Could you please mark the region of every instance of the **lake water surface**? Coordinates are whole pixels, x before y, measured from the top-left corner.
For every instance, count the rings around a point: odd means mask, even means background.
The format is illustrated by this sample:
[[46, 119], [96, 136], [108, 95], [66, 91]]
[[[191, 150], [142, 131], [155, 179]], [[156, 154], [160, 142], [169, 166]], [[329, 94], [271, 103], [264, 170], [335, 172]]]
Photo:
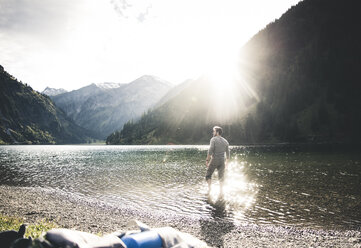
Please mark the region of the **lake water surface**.
[[200, 219], [205, 218], [226, 219], [235, 223], [251, 223], [263, 225], [284, 225], [328, 229], [347, 229], [360, 230], [361, 222], [361, 156], [359, 152], [346, 149], [309, 149], [285, 146], [252, 146], [232, 147], [231, 152], [232, 159], [227, 169], [224, 198], [219, 198], [217, 175], [214, 175], [214, 186], [210, 197], [206, 196], [207, 188], [204, 178], [206, 169], [205, 159], [208, 146], [80, 146], [0, 146], [0, 185], [41, 188], [47, 189], [81, 198], [85, 198], [126, 209], [132, 209], [156, 216], [161, 215]]

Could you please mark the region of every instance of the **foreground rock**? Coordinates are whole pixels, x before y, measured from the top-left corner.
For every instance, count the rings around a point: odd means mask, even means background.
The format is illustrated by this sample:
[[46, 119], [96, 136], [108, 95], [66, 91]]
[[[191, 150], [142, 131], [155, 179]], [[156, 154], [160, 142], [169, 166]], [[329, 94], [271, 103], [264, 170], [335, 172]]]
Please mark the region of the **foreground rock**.
[[4, 215], [22, 217], [29, 223], [46, 219], [56, 222], [59, 226], [88, 232], [104, 234], [118, 230], [124, 231], [129, 229], [126, 224], [135, 218], [152, 227], [171, 226], [183, 232], [189, 233], [206, 242], [212, 247], [361, 247], [361, 231], [332, 231], [295, 228], [270, 225], [262, 226], [251, 224], [236, 224], [227, 220], [201, 219], [193, 219], [176, 216], [155, 216], [150, 213], [141, 213], [134, 210], [121, 208], [98, 201], [83, 197], [75, 197], [58, 191], [35, 188], [27, 188], [4, 186], [0, 186], [0, 212]]

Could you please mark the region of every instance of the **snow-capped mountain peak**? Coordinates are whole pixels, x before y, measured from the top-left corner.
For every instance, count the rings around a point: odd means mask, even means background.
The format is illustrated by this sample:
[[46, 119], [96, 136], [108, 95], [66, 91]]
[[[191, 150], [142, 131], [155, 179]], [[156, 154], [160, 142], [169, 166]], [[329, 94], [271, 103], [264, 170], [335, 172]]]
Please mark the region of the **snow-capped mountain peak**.
[[118, 88], [124, 84], [119, 83], [105, 82], [103, 83], [98, 83], [94, 84], [99, 88], [104, 89], [111, 89]]
[[46, 87], [42, 93], [49, 96], [53, 96], [58, 95], [64, 93], [68, 92], [66, 90], [61, 88], [59, 89], [54, 88]]

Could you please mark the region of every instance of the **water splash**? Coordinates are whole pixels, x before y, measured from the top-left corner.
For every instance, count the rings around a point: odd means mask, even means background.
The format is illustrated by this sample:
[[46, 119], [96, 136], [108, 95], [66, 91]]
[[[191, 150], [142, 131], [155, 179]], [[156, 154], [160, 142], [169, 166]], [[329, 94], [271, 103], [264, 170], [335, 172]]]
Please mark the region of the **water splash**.
[[236, 159], [227, 164], [225, 175], [225, 179], [223, 189], [223, 195], [220, 191], [219, 183], [217, 180], [214, 184], [208, 198], [210, 204], [216, 206], [220, 204], [220, 203], [224, 204], [224, 210], [235, 217], [240, 220], [244, 220], [245, 219], [244, 215], [245, 211], [254, 205], [256, 201], [256, 197], [258, 190], [258, 185], [248, 179], [247, 175], [244, 170], [246, 165], [244, 162], [241, 162]]

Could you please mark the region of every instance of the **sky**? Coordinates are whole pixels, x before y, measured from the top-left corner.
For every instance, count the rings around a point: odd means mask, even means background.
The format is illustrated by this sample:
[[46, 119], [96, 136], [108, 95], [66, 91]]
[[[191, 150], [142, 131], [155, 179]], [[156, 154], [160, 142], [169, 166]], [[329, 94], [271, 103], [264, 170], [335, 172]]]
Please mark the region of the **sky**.
[[93, 83], [111, 82], [118, 83], [128, 83], [144, 75], [154, 75], [175, 84], [206, 74], [212, 74], [216, 77], [222, 77], [227, 73], [226, 69], [236, 65], [240, 48], [255, 34], [269, 23], [278, 18], [300, 0], [144, 0], [0, 0], [0, 64], [13, 76], [41, 92], [47, 87], [74, 90]]

